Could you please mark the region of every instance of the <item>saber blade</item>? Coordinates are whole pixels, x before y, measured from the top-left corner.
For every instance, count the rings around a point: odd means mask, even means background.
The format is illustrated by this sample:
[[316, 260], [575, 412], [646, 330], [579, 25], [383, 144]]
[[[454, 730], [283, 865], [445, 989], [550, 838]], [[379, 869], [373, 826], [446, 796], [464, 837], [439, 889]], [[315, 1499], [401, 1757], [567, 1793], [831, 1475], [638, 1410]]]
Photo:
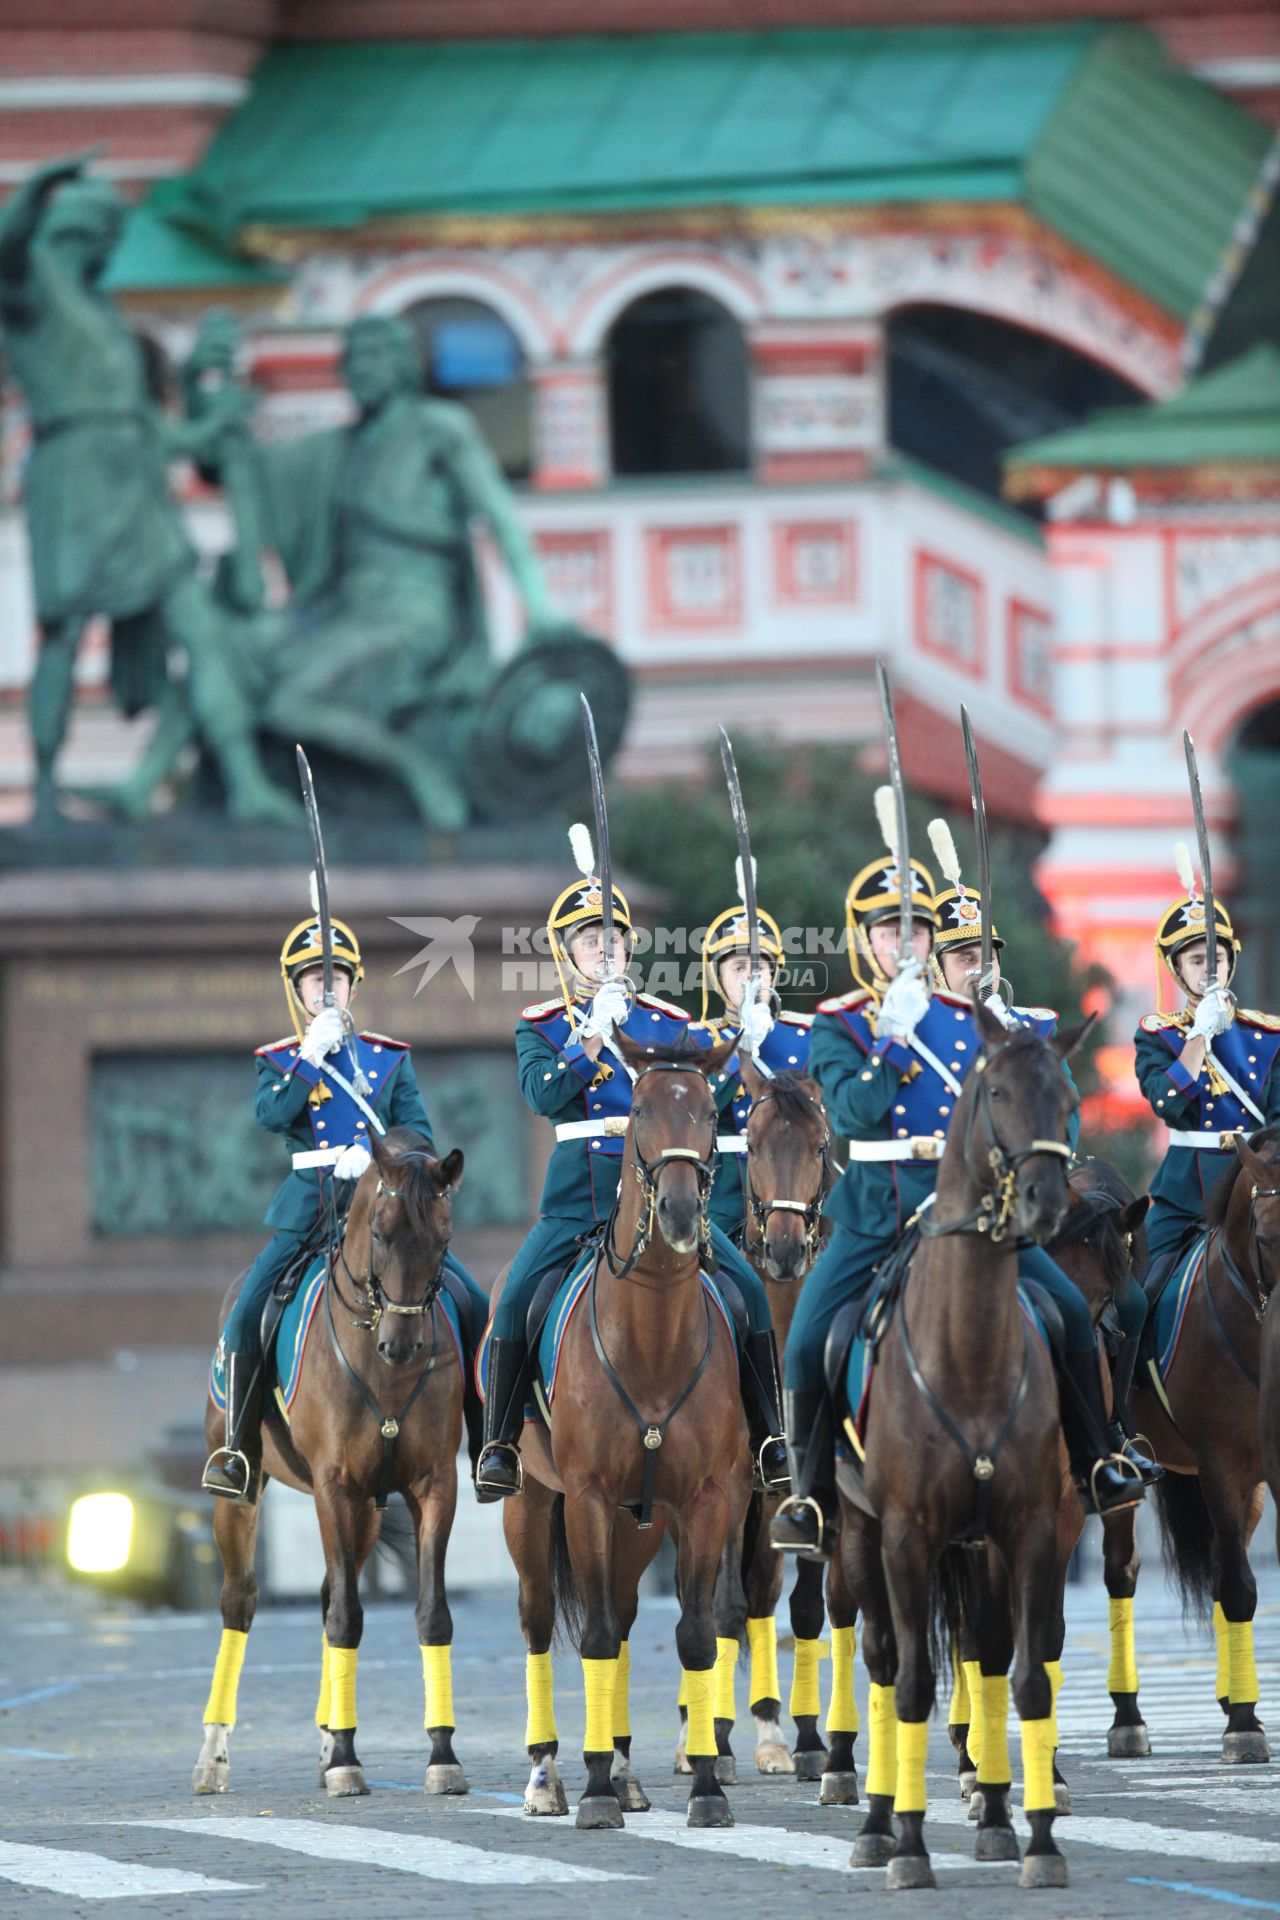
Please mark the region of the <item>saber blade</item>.
[[876, 664], [877, 683], [887, 750], [890, 780], [894, 797], [898, 844], [897, 851], [900, 902], [899, 915], [899, 965], [904, 967], [911, 955], [912, 894], [912, 871], [910, 866], [906, 796], [889, 675], [883, 659], [878, 657]]
[[1207, 985], [1217, 985], [1217, 945], [1216, 908], [1212, 876], [1210, 850], [1195, 748], [1190, 732], [1184, 730], [1183, 739], [1197, 841], [1202, 883], [1206, 940]]
[[981, 953], [980, 995], [985, 998], [994, 988], [994, 958], [989, 835], [977, 748], [967, 707], [961, 705], [962, 726], [977, 847], [979, 877]]
[[590, 775], [595, 828], [598, 872], [601, 888], [602, 937], [604, 950], [603, 977], [607, 982], [615, 977], [614, 952], [614, 906], [608, 826], [602, 765], [593, 714], [587, 695], [583, 693], [580, 698]]
[[719, 730], [722, 763], [728, 789], [742, 875], [742, 892], [748, 927], [750, 982], [756, 985], [756, 994], [762, 971], [760, 929], [754, 871], [750, 846], [748, 823], [732, 746], [726, 731], [722, 725]]
[[335, 1006], [333, 944], [326, 869], [322, 833], [312, 774], [306, 753], [300, 743], [296, 748], [298, 773], [312, 844], [318, 920], [319, 924], [323, 975], [323, 1004], [326, 1009]]

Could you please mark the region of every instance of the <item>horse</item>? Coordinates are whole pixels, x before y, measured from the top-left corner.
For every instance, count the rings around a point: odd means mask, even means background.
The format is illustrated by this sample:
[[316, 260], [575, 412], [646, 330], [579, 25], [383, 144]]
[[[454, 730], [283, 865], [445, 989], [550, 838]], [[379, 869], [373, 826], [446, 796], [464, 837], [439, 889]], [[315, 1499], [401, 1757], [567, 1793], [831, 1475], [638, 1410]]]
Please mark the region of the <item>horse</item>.
[[521, 1441], [524, 1488], [504, 1504], [504, 1533], [519, 1579], [519, 1612], [527, 1650], [527, 1750], [532, 1766], [524, 1806], [530, 1815], [568, 1812], [558, 1768], [550, 1651], [557, 1615], [566, 1622], [580, 1653], [587, 1709], [583, 1756], [588, 1778], [575, 1815], [580, 1828], [615, 1828], [649, 1805], [630, 1767], [628, 1636], [636, 1614], [638, 1578], [661, 1538], [650, 1517], [658, 1509], [676, 1542], [680, 1614], [675, 1633], [688, 1707], [688, 1749], [693, 1778], [686, 1819], [691, 1827], [732, 1826], [732, 1813], [717, 1777], [713, 1701], [716, 1574], [728, 1539], [739, 1531], [750, 1494], [751, 1471], [732, 1329], [704, 1281], [710, 1251], [707, 1207], [714, 1170], [717, 1113], [709, 1081], [735, 1050], [732, 1039], [706, 1051], [647, 1048], [619, 1034], [615, 1043], [636, 1079], [616, 1204], [598, 1247], [590, 1251], [583, 1293], [562, 1331], [548, 1420], [526, 1420]]
[[[451, 1229], [451, 1198], [464, 1169], [461, 1149], [438, 1159], [429, 1141], [406, 1127], [368, 1139], [372, 1162], [356, 1186], [341, 1241], [327, 1257], [317, 1317], [322, 1313], [328, 1336], [307, 1338], [288, 1418], [272, 1395], [266, 1395], [261, 1454], [249, 1503], [215, 1502], [214, 1533], [223, 1568], [221, 1644], [204, 1718], [204, 1741], [190, 1783], [195, 1794], [225, 1793], [230, 1785], [229, 1734], [235, 1722], [238, 1680], [259, 1595], [253, 1556], [263, 1490], [269, 1477], [314, 1495], [324, 1552], [322, 1670], [316, 1722], [321, 1734], [320, 1781], [331, 1798], [369, 1793], [355, 1748], [357, 1664], [363, 1617], [357, 1578], [377, 1539], [387, 1492], [401, 1491], [413, 1518], [419, 1574], [417, 1613], [430, 1752], [423, 1789], [429, 1794], [464, 1794], [469, 1789], [453, 1748], [452, 1622], [445, 1589], [445, 1555], [457, 1502], [456, 1460], [463, 1416], [463, 1365], [438, 1300]], [[210, 1393], [205, 1431], [210, 1450], [223, 1444], [225, 1419]], [[222, 1322], [235, 1296], [234, 1285], [223, 1302]]]
[[[730, 1741], [735, 1718], [735, 1669], [744, 1630], [750, 1655], [749, 1708], [756, 1726], [755, 1765], [761, 1774], [817, 1779], [828, 1754], [817, 1732], [819, 1639], [824, 1618], [821, 1566], [798, 1561], [789, 1609], [796, 1648], [790, 1708], [798, 1730], [794, 1756], [782, 1735], [775, 1613], [783, 1585], [784, 1561], [769, 1545], [769, 1524], [779, 1500], [756, 1491], [748, 1508], [741, 1540], [730, 1539], [717, 1585], [716, 1613], [717, 1655], [714, 1708], [718, 1777], [724, 1785], [736, 1783], [736, 1765]], [[800, 1285], [819, 1249], [823, 1232], [822, 1208], [835, 1178], [830, 1129], [817, 1082], [805, 1074], [783, 1071], [767, 1077], [747, 1054], [741, 1054], [739, 1071], [752, 1101], [745, 1135], [743, 1252], [764, 1281], [779, 1346], [784, 1344]], [[849, 1644], [847, 1686], [842, 1662], [835, 1719], [850, 1747], [858, 1726], [852, 1688], [852, 1648]], [[687, 1772], [683, 1708], [675, 1771]]]
[[1186, 1290], [1180, 1335], [1159, 1391], [1151, 1375], [1135, 1384], [1135, 1412], [1166, 1473], [1155, 1491], [1167, 1556], [1187, 1609], [1205, 1615], [1211, 1606], [1217, 1644], [1216, 1692], [1227, 1721], [1221, 1748], [1224, 1763], [1259, 1764], [1270, 1760], [1269, 1744], [1257, 1715], [1258, 1689], [1253, 1647], [1256, 1586], [1247, 1551], [1262, 1512], [1264, 1461], [1259, 1415], [1264, 1316], [1280, 1267], [1280, 1126], [1233, 1137], [1238, 1164], [1223, 1176], [1210, 1199], [1195, 1271]]
[[[1090, 1156], [1078, 1162], [1068, 1175], [1069, 1207], [1063, 1226], [1048, 1246], [1052, 1256], [1085, 1295], [1095, 1326], [1129, 1275], [1140, 1279], [1146, 1268], [1145, 1220], [1149, 1197], [1135, 1195], [1117, 1169], [1105, 1159]], [[1151, 1752], [1137, 1704], [1136, 1676], [1131, 1690], [1126, 1683], [1134, 1667], [1132, 1606], [1139, 1565], [1131, 1508], [1103, 1515], [1104, 1575], [1111, 1604], [1112, 1660], [1109, 1675], [1116, 1720], [1108, 1735], [1109, 1753], [1131, 1757]], [[984, 1797], [975, 1791], [983, 1733], [983, 1676], [972, 1616], [998, 1602], [1006, 1583], [996, 1555], [988, 1548], [984, 1587], [976, 1600], [964, 1580], [953, 1585], [953, 1602], [959, 1608], [953, 1652], [955, 1677], [947, 1731], [956, 1750], [961, 1796], [970, 1801], [970, 1818], [980, 1819]], [[1067, 1570], [1084, 1528], [1085, 1513], [1071, 1476], [1064, 1442], [1060, 1448], [1061, 1482], [1057, 1513], [1057, 1561], [1060, 1574], [1048, 1671], [1053, 1691], [1054, 1744], [1057, 1748], [1056, 1703], [1062, 1680], [1061, 1656], [1065, 1639], [1064, 1593]], [[1054, 1754], [1055, 1805], [1059, 1814], [1071, 1812], [1069, 1791]]]
[[870, 1675], [868, 1811], [851, 1856], [854, 1867], [886, 1864], [889, 1891], [936, 1885], [924, 1841], [927, 1722], [934, 1700], [939, 1584], [948, 1547], [960, 1538], [990, 1540], [1008, 1576], [1011, 1607], [982, 1612], [976, 1624], [992, 1738], [984, 1741], [981, 1770], [984, 1801], [976, 1848], [978, 1859], [1017, 1857], [1007, 1802], [1010, 1774], [998, 1701], [1016, 1645], [1015, 1699], [1022, 1730], [1024, 1801], [1032, 1837], [1020, 1880], [1024, 1887], [1065, 1886], [1067, 1866], [1054, 1840], [1051, 1650], [1058, 1577], [1057, 1513], [1062, 1479], [1058, 1404], [1050, 1354], [1026, 1323], [1018, 1296], [1015, 1233], [1043, 1242], [1054, 1237], [1068, 1209], [1066, 1127], [1076, 1099], [1060, 1066], [1085, 1029], [1077, 1027], [1046, 1040], [1027, 1027], [1010, 1034], [984, 1006], [974, 1004], [981, 1051], [963, 1085], [942, 1152], [936, 1192], [904, 1287], [885, 1314], [863, 1440], [866, 1470], [860, 1487], [839, 1470], [840, 1554], [845, 1579], [864, 1616], [864, 1658]]

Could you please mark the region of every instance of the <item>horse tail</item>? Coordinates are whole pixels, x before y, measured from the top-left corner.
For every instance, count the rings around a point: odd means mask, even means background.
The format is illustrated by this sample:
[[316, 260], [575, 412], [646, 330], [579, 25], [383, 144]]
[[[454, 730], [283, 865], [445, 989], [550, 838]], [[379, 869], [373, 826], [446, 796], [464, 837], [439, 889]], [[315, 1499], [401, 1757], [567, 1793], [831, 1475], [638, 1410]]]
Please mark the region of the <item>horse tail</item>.
[[578, 1648], [584, 1621], [582, 1598], [574, 1573], [568, 1543], [565, 1519], [565, 1499], [563, 1494], [556, 1494], [552, 1502], [550, 1520], [550, 1580], [554, 1619], [563, 1627], [573, 1647]]
[[1212, 1610], [1214, 1575], [1214, 1531], [1197, 1475], [1166, 1473], [1155, 1486], [1156, 1502], [1168, 1572], [1178, 1591], [1185, 1614], [1207, 1620]]
[[744, 1520], [740, 1566], [744, 1580], [753, 1563], [763, 1519], [763, 1496], [756, 1490], [750, 1499]]
[[964, 1621], [974, 1619], [977, 1598], [973, 1551], [958, 1547], [948, 1547], [942, 1554], [931, 1575], [929, 1617], [929, 1652], [935, 1678], [952, 1672], [953, 1648], [959, 1648]]

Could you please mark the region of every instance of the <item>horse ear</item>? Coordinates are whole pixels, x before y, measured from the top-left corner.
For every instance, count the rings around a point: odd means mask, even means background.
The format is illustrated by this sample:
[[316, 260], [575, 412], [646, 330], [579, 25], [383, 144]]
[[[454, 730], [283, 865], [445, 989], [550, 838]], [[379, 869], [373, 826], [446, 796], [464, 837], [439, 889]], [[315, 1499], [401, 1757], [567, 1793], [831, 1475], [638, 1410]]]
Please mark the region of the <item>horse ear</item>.
[[370, 1129], [367, 1136], [369, 1149], [373, 1159], [382, 1174], [386, 1174], [394, 1163], [394, 1157], [386, 1145], [382, 1135]]
[[650, 1063], [650, 1054], [648, 1049], [642, 1044], [615, 1028], [610, 1047], [618, 1052], [629, 1067], [638, 1072]]
[[1135, 1232], [1143, 1224], [1150, 1205], [1150, 1195], [1143, 1195], [1136, 1198], [1121, 1209], [1117, 1217], [1117, 1225], [1122, 1234], [1129, 1235]]
[[1001, 1021], [982, 1002], [975, 987], [971, 991], [971, 1002], [978, 1030], [987, 1051], [994, 1051], [1009, 1037]]
[[1237, 1155], [1247, 1174], [1255, 1185], [1266, 1186], [1271, 1184], [1275, 1169], [1262, 1159], [1249, 1144], [1242, 1133], [1238, 1131], [1233, 1134], [1233, 1142]]
[[442, 1193], [447, 1193], [456, 1191], [461, 1181], [464, 1164], [464, 1155], [462, 1149], [454, 1147], [446, 1157], [438, 1162], [435, 1170], [436, 1178], [440, 1184]]
[[[731, 1037], [708, 1049], [690, 1048], [689, 1065], [701, 1071], [708, 1079], [719, 1072], [733, 1056], [738, 1046], [738, 1041]], [[740, 1066], [746, 1056], [739, 1055]]]
[[1097, 1018], [1096, 1014], [1091, 1014], [1082, 1021], [1055, 1033], [1051, 1038], [1050, 1043], [1061, 1060], [1065, 1060], [1071, 1056], [1091, 1030]]
[[740, 1049], [738, 1057], [740, 1073], [744, 1084], [753, 1102], [759, 1099], [767, 1089], [768, 1082], [750, 1054]]

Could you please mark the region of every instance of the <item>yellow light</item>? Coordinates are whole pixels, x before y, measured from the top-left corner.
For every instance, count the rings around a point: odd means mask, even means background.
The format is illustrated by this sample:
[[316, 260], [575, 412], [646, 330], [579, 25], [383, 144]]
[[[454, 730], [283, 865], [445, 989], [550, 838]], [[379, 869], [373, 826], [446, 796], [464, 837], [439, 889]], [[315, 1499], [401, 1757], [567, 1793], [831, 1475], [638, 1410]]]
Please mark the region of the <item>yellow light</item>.
[[81, 1497], [73, 1503], [69, 1517], [67, 1558], [72, 1570], [87, 1574], [116, 1573], [127, 1564], [133, 1537], [134, 1507], [130, 1497], [119, 1493], [100, 1493]]

